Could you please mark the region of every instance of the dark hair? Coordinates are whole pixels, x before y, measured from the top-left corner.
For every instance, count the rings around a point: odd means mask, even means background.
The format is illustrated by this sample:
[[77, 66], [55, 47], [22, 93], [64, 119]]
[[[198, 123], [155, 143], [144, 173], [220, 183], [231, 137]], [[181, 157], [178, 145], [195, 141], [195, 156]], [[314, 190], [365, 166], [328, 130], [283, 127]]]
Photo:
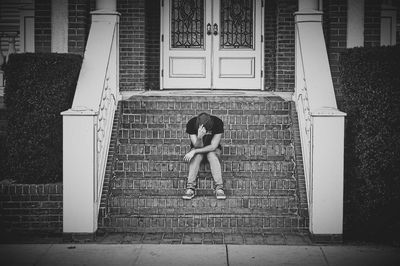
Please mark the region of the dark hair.
[[201, 125], [203, 125], [204, 126], [206, 130], [211, 130], [211, 129], [213, 126], [213, 121], [211, 117], [208, 113], [203, 112], [197, 116], [196, 122], [196, 126], [197, 128]]

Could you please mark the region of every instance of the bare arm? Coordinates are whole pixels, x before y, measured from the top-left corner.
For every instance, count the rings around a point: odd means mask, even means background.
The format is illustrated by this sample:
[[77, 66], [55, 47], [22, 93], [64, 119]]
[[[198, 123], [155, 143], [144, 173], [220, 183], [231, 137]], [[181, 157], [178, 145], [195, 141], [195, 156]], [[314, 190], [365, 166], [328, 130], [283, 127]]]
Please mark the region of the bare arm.
[[190, 139], [195, 149], [196, 148], [202, 148], [204, 146], [203, 141], [203, 139], [202, 138], [198, 138], [197, 135], [193, 134], [194, 135], [190, 135]]
[[[207, 153], [213, 151], [217, 149], [221, 139], [222, 135], [222, 133], [220, 134], [215, 134], [212, 139], [211, 142], [211, 144], [204, 147], [197, 148], [193, 149], [184, 156], [184, 160], [189, 162], [193, 157], [195, 154], [202, 153]], [[197, 142], [197, 138], [196, 135], [191, 135], [190, 134], [192, 143], [193, 143], [194, 140], [195, 144]]]

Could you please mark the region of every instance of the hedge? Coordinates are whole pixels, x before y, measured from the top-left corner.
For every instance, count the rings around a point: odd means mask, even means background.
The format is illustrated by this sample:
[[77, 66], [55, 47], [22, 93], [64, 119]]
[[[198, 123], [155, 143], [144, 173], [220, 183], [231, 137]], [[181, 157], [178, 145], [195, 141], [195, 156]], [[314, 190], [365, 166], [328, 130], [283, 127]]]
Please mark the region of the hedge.
[[28, 53], [11, 55], [4, 69], [6, 82], [5, 91], [5, 102], [7, 109], [8, 126], [6, 139], [7, 171], [8, 178], [14, 179], [20, 183], [49, 183], [62, 181], [62, 119], [60, 112], [69, 109], [71, 106], [82, 61], [81, 56], [69, 54], [37, 54]]
[[344, 98], [342, 111], [347, 112], [345, 135], [345, 202], [344, 207], [345, 215], [344, 228], [345, 236], [351, 239], [397, 243], [400, 241], [400, 135], [400, 46], [393, 47], [361, 48], [349, 49], [341, 55], [340, 61], [341, 67], [341, 79]]

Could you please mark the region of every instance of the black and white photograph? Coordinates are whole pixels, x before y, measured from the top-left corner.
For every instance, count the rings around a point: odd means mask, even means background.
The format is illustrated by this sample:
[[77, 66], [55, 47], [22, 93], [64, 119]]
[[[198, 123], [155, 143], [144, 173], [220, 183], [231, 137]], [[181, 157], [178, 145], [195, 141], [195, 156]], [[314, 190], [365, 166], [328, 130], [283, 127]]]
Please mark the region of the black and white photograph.
[[324, 266], [399, 266], [400, 259], [400, 1], [396, 0], [0, 0], [0, 265], [171, 265], [272, 266], [289, 265]]

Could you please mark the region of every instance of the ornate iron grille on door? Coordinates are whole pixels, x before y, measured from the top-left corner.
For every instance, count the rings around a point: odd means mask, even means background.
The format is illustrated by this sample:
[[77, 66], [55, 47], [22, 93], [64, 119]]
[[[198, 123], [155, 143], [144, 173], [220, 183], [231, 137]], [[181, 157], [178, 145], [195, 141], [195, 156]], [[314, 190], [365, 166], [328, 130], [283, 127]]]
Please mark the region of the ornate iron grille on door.
[[173, 0], [171, 6], [171, 48], [204, 48], [204, 0]]
[[242, 48], [253, 49], [253, 0], [221, 0], [220, 27], [220, 48]]

